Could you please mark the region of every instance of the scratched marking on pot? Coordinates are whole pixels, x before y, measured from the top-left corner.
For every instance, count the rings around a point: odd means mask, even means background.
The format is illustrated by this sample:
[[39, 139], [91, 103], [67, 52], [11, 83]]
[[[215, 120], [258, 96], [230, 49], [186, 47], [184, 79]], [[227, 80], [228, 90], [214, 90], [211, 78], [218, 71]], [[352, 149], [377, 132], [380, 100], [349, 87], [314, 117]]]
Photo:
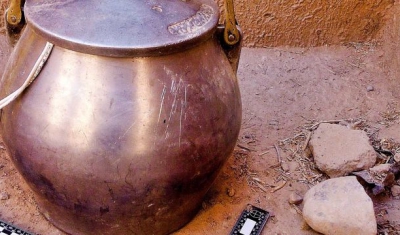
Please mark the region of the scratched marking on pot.
[[161, 95], [161, 101], [159, 113], [158, 119], [157, 123], [159, 123], [163, 107], [165, 96], [166, 90], [166, 86], [165, 84]]
[[183, 35], [191, 33], [193, 33], [199, 30], [206, 24], [211, 20], [214, 13], [214, 11], [212, 7], [205, 4], [201, 4], [199, 11], [196, 12], [196, 14], [180, 22], [175, 23], [168, 26], [168, 30], [171, 34], [176, 35]]
[[[179, 136], [179, 147], [181, 146], [181, 142], [182, 128], [182, 117], [184, 112], [186, 108], [187, 96], [187, 86], [183, 87], [185, 88], [184, 93], [184, 99], [185, 100], [181, 101], [180, 123], [178, 124], [180, 124], [179, 129], [180, 127]], [[185, 120], [186, 118], [186, 111], [185, 113]]]
[[182, 81], [181, 79], [178, 84], [179, 85], [175, 85], [175, 80], [172, 80], [171, 91], [172, 94], [174, 94], [174, 98], [171, 109], [165, 133], [165, 139], [169, 136], [168, 131], [169, 126], [172, 116], [176, 111], [177, 96], [179, 92], [180, 85]]
[[[177, 83], [175, 79], [172, 79], [171, 84], [170, 92], [173, 96], [173, 100], [170, 111], [169, 116], [167, 121], [167, 125], [165, 131], [165, 138], [166, 140], [169, 136], [169, 126], [174, 115], [178, 111], [179, 101], [180, 99], [179, 129], [179, 137], [178, 141], [179, 147], [181, 143], [182, 127], [182, 118], [184, 114], [186, 115], [184, 108], [186, 107], [186, 102], [187, 90], [182, 79], [183, 78], [179, 78], [179, 83], [178, 81]], [[181, 94], [183, 90], [184, 87], [184, 100], [180, 100], [183, 98]]]
[[[119, 136], [118, 139], [119, 140], [123, 139], [127, 134], [133, 127], [136, 123], [136, 119], [126, 130], [123, 134], [124, 135]], [[116, 145], [118, 141], [116, 140], [114, 143], [114, 145]]]

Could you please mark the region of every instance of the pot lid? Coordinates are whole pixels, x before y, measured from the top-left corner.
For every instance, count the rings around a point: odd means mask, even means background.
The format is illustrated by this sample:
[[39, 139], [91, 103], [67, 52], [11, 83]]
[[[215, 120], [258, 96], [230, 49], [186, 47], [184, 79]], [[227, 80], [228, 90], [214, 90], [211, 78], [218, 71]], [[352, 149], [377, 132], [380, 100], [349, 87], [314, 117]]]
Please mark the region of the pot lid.
[[130, 56], [150, 56], [173, 53], [193, 46], [209, 38], [214, 33], [219, 17], [219, 10], [214, 0], [89, 0], [26, 0], [24, 10], [28, 24], [40, 35], [50, 42], [62, 47], [76, 51], [90, 54], [121, 57]]

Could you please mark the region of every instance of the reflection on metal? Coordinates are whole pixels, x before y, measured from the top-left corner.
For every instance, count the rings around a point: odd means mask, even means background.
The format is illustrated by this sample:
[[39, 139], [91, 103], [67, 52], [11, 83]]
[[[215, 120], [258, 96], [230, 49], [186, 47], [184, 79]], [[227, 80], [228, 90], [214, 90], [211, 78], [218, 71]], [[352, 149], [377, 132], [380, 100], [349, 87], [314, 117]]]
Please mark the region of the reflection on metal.
[[[120, 138], [124, 137], [128, 132], [135, 133], [131, 142], [135, 151], [141, 155], [145, 155], [151, 150], [153, 142], [150, 141], [156, 137], [148, 136], [152, 131], [152, 127], [156, 126], [155, 121], [158, 121], [154, 118], [155, 114], [155, 109], [151, 109], [154, 104], [152, 104], [155, 95], [150, 84], [150, 80], [154, 78], [149, 76], [152, 72], [148, 70], [152, 67], [145, 59], [139, 59], [135, 62], [138, 64], [138, 68], [136, 78], [133, 85], [135, 87], [141, 87], [133, 94], [133, 101], [136, 101], [136, 106], [137, 110], [130, 109], [133, 114], [134, 114], [129, 126], [122, 136], [118, 137]], [[146, 138], [142, 137], [147, 136]]]
[[[240, 40], [234, 46], [224, 43], [223, 27], [217, 29], [218, 11], [214, 0], [179, 0], [159, 1], [154, 9], [154, 2], [123, 0], [123, 4], [105, 0], [70, 1], [52, 0], [31, 0], [25, 6], [28, 23], [6, 66], [4, 77], [0, 82], [0, 97], [5, 97], [21, 85], [48, 41], [56, 43], [51, 56], [33, 84], [15, 100], [2, 110], [0, 126], [4, 143], [9, 151], [12, 161], [34, 192], [39, 208], [44, 216], [55, 225], [70, 234], [169, 234], [185, 225], [194, 217], [212, 183], [235, 147], [241, 124], [241, 100], [236, 74], [240, 50]], [[84, 25], [81, 18], [64, 17], [77, 13], [97, 15]], [[102, 29], [102, 22], [117, 27], [112, 29], [117, 34], [109, 35]], [[171, 34], [167, 27], [175, 22], [181, 22], [173, 29], [183, 34]], [[97, 7], [98, 12], [82, 11], [81, 7]], [[122, 11], [128, 14], [124, 17], [112, 14]], [[158, 21], [157, 17], [168, 18], [171, 22]], [[132, 40], [132, 35], [141, 36], [139, 41]], [[130, 7], [141, 6], [132, 14]], [[132, 28], [143, 35], [129, 33]], [[129, 25], [144, 21], [147, 25]], [[161, 27], [165, 37], [158, 37]], [[154, 17], [151, 21], [140, 20]], [[182, 31], [180, 27], [190, 27]], [[99, 37], [92, 37], [92, 32]]]

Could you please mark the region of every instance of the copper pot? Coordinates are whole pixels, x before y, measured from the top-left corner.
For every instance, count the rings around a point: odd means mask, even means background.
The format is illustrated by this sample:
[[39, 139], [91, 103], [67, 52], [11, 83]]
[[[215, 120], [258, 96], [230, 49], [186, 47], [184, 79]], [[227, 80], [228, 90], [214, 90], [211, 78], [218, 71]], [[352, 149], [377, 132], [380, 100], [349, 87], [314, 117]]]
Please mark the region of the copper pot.
[[178, 229], [190, 221], [197, 212], [206, 193], [223, 165], [234, 149], [241, 123], [241, 104], [236, 72], [240, 49], [240, 39], [230, 44], [227, 40], [239, 39], [223, 26], [218, 26], [219, 11], [213, 0], [159, 0], [143, 1], [123, 0], [117, 2], [104, 0], [70, 1], [59, 0], [27, 0], [24, 9], [27, 24], [10, 58], [1, 81], [1, 97], [8, 95], [22, 84], [47, 42], [55, 44], [52, 54], [38, 77], [22, 95], [1, 111], [1, 130], [4, 142], [15, 165], [33, 191], [41, 213], [56, 226], [70, 234], [168, 234]]

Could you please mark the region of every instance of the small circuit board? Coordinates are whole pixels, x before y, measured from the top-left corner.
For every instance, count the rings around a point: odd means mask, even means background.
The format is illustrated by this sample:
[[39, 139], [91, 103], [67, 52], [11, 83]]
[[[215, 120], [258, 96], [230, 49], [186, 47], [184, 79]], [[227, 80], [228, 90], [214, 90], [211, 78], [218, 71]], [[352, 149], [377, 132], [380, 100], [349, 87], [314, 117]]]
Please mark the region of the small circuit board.
[[33, 235], [33, 234], [26, 232], [14, 226], [0, 220], [0, 235]]
[[260, 235], [269, 217], [269, 212], [266, 211], [257, 207], [251, 205], [247, 205], [246, 209], [242, 212], [233, 229], [230, 234], [231, 235]]

